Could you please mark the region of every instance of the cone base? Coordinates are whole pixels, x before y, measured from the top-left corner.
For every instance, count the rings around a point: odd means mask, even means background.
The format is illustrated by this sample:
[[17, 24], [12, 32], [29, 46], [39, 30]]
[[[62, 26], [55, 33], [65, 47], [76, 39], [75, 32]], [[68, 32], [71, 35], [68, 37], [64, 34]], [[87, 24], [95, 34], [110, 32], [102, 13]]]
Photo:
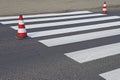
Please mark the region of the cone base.
[[107, 11], [102, 11], [102, 13], [107, 14]]
[[14, 37], [19, 40], [27, 39], [31, 39], [32, 38], [28, 36], [24, 38], [21, 38], [17, 36]]
[[27, 33], [18, 33], [17, 36], [19, 38], [26, 38], [27, 37]]

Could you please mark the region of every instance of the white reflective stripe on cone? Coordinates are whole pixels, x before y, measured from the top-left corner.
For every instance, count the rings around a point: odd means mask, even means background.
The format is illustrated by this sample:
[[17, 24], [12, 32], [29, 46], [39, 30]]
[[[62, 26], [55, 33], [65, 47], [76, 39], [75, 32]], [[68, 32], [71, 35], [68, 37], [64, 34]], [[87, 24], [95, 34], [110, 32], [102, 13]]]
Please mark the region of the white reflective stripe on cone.
[[23, 20], [19, 20], [19, 24], [23, 25], [24, 23], [24, 21]]
[[102, 5], [105, 7], [106, 7], [106, 4]]
[[106, 11], [108, 9], [104, 8], [103, 7], [103, 11]]
[[26, 33], [26, 29], [18, 29], [18, 33]]

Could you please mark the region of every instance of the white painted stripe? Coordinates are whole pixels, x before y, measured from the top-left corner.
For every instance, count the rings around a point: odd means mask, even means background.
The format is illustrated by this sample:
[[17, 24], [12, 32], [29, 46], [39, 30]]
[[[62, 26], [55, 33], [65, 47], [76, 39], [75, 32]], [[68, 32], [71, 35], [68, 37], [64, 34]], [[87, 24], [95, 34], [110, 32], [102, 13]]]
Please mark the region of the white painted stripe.
[[116, 69], [105, 73], [103, 73], [99, 75], [104, 78], [106, 80], [120, 80], [120, 68]]
[[20, 17], [16, 16], [6, 16], [8, 17], [4, 16], [6, 17], [0, 17], [0, 20], [12, 19], [18, 19]]
[[[66, 19], [70, 19], [79, 18], [88, 17], [101, 16], [106, 14], [88, 14], [86, 15], [81, 15], [71, 16], [67, 16], [63, 17], [62, 15], [62, 17], [58, 17], [46, 18], [36, 19], [24, 20], [24, 22], [35, 22], [44, 21], [55, 20]], [[18, 23], [18, 20], [13, 20], [11, 21], [6, 21], [0, 22], [3, 24], [11, 24]]]
[[86, 50], [81, 50], [73, 52], [67, 53], [65, 55], [70, 58], [80, 63], [83, 63], [95, 60], [103, 58], [110, 56], [111, 56], [115, 55], [120, 54], [120, 43], [113, 43], [115, 44], [104, 45], [106, 46], [101, 46], [93, 48], [85, 49]]
[[18, 33], [26, 33], [26, 29], [18, 29]]
[[41, 31], [28, 33], [28, 36], [32, 37], [32, 38], [46, 36], [53, 35], [60, 34], [73, 32], [87, 30], [96, 29], [100, 28], [104, 28], [113, 26], [117, 26], [120, 25], [120, 21], [116, 21], [118, 22], [113, 22], [103, 23], [91, 25], [85, 26], [81, 26], [69, 28], [61, 29], [53, 30], [45, 31]]
[[[81, 14], [93, 13], [89, 11], [74, 11], [76, 12], [72, 12], [60, 13], [53, 13], [45, 14], [41, 14], [29, 15], [25, 15], [22, 17], [26, 18], [39, 17], [43, 17], [56, 16], [68, 15]], [[5, 17], [0, 17], [0, 20], [13, 19], [18, 19], [18, 16], [9, 16]]]
[[[88, 19], [76, 20], [64, 21], [51, 23], [35, 24], [27, 25], [26, 24], [26, 29], [38, 28], [49, 27], [54, 26], [67, 25], [80, 23], [93, 22], [99, 21], [103, 21], [112, 19], [116, 19], [120, 18], [119, 16], [108, 16], [106, 17], [92, 18]], [[17, 26], [11, 26], [11, 28], [15, 29], [16, 30], [17, 30]]]
[[43, 40], [38, 41], [44, 44], [49, 47], [62, 45], [72, 43], [84, 41], [89, 40], [101, 38], [112, 36], [119, 35], [120, 33], [120, 29], [111, 29], [113, 30], [108, 30], [95, 32], [83, 34], [68, 36], [62, 37], [49, 39]]

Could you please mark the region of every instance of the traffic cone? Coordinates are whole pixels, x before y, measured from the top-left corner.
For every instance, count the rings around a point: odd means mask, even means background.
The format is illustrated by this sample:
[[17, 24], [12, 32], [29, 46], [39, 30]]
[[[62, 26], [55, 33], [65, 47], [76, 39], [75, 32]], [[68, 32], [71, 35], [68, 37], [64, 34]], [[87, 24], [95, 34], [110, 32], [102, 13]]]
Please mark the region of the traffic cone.
[[104, 1], [102, 12], [102, 13], [106, 14], [107, 12], [107, 8], [106, 1]]
[[28, 37], [27, 36], [27, 30], [26, 32], [24, 21], [22, 15], [20, 15], [19, 18], [18, 30], [17, 37], [20, 39]]

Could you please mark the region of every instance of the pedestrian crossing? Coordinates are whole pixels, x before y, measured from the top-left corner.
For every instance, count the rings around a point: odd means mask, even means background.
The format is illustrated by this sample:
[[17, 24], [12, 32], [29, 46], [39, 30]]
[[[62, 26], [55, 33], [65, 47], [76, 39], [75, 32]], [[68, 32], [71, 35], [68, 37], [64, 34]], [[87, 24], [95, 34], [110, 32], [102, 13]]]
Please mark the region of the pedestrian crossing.
[[120, 68], [116, 69], [112, 71], [106, 72], [99, 75], [104, 78], [106, 80], [119, 80], [120, 78], [119, 74], [120, 76]]
[[94, 60], [106, 57], [119, 54], [120, 47], [120, 43], [116, 43], [112, 44], [103, 46], [95, 47], [96, 48], [91, 48], [83, 50], [73, 52], [69, 53], [66, 53], [65, 55], [71, 58], [80, 63], [82, 63]]
[[[101, 21], [113, 19], [117, 19], [120, 18], [120, 17], [116, 16], [112, 16], [108, 17], [109, 16], [105, 17], [95, 18], [90, 19], [76, 20], [68, 21], [64, 21], [51, 23], [46, 23], [38, 24], [26, 25], [26, 29], [40, 28], [48, 27], [55, 26], [69, 25], [72, 24], [76, 24], [80, 23], [78, 24], [83, 23], [92, 22], [97, 21]], [[13, 29], [17, 30], [17, 26], [12, 26]]]
[[120, 33], [119, 34], [120, 29], [114, 29], [112, 30], [107, 30], [103, 31], [95, 32], [90, 33], [82, 34], [75, 35], [62, 37], [49, 39], [45, 40], [40, 40], [39, 42], [43, 43], [44, 44], [49, 47], [57, 46], [62, 45], [68, 44], [71, 43], [80, 42], [94, 39], [102, 38], [116, 35], [119, 35]]
[[[90, 14], [88, 15], [79, 15], [71, 16], [67, 16], [63, 17], [65, 16], [61, 17], [58, 17], [50, 18], [36, 19], [24, 20], [26, 22], [30, 22], [43, 21], [55, 20], [66, 19], [70, 19], [74, 18], [72, 19], [77, 18], [81, 18], [85, 17], [83, 18], [88, 17], [101, 16], [105, 15], [103, 14]], [[18, 21], [16, 20], [12, 20], [14, 21], [6, 21], [0, 22], [3, 24], [9, 24], [18, 23]]]
[[[25, 15], [22, 17], [27, 18], [32, 18], [35, 17], [33, 18], [38, 17], [46, 17], [55, 16], [59, 16], [72, 15], [82, 14], [93, 13], [89, 11], [74, 11], [76, 12], [63, 13], [57, 13], [45, 14], [41, 14], [29, 15]], [[0, 20], [13, 19], [18, 19], [18, 16], [9, 16], [5, 17], [0, 17]]]
[[52, 35], [60, 34], [73, 32], [78, 31], [91, 30], [93, 29], [106, 28], [108, 27], [120, 25], [120, 21], [116, 21], [118, 22], [104, 23], [98, 24], [86, 26], [80, 26], [69, 28], [59, 29], [55, 30], [43, 31], [38, 32], [40, 31], [36, 32], [33, 32], [27, 34], [33, 38], [38, 37], [40, 37]]
[[[90, 41], [94, 40], [98, 40], [102, 38], [113, 37], [118, 35], [119, 37], [120, 33], [120, 16], [112, 16], [104, 14], [91, 12], [92, 11], [77, 11], [73, 12], [59, 13], [43, 14], [29, 15], [24, 15], [24, 22], [27, 24], [26, 27], [27, 30], [32, 30], [30, 33], [29, 31], [27, 35], [32, 38], [40, 38], [40, 37], [56, 35], [57, 36], [55, 38], [41, 39], [37, 41], [47, 46], [48, 48], [53, 47], [57, 47], [67, 45], [72, 43], [73, 44], [79, 42]], [[106, 58], [110, 56], [119, 55], [120, 53], [120, 42], [116, 42], [116, 43], [109, 44], [95, 47], [93, 47], [86, 49], [64, 53], [64, 55], [76, 61], [77, 62], [82, 64], [83, 63], [90, 62], [95, 60], [99, 60], [103, 58]], [[0, 23], [6, 25], [10, 25], [11, 28], [15, 30], [19, 29], [17, 27], [18, 19], [17, 21], [18, 16], [9, 16], [7, 17], [0, 17]], [[119, 78], [118, 74], [120, 74], [120, 70], [118, 69], [112, 71], [100, 74], [100, 76], [107, 80], [118, 80], [114, 78], [116, 77]], [[72, 36], [70, 33], [78, 32], [82, 32], [83, 31], [88, 31], [88, 32], [76, 34], [72, 34]], [[62, 34], [66, 34], [66, 33], [71, 35], [69, 35], [60, 37], [58, 36], [57, 35]], [[48, 30], [38, 31], [39, 29], [43, 29], [41, 28], [51, 28]], [[111, 75], [114, 74], [113, 77], [109, 77], [109, 75]], [[90, 31], [89, 33], [89, 30], [93, 30], [95, 31]], [[38, 29], [37, 31], [35, 30]], [[98, 29], [97, 31], [95, 30]], [[99, 30], [102, 29], [104, 30]]]

